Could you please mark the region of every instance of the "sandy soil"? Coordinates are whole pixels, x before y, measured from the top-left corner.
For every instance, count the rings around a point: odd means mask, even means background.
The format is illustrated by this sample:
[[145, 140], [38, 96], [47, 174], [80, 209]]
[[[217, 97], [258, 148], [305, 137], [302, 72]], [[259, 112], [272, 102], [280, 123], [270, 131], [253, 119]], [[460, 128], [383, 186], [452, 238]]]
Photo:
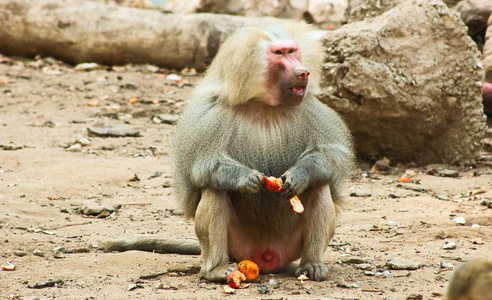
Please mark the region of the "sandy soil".
[[[325, 255], [325, 260], [332, 272], [327, 282], [299, 282], [289, 273], [261, 275], [249, 288], [237, 291], [235, 295], [224, 295], [223, 285], [204, 281], [198, 276], [199, 256], [142, 252], [104, 253], [100, 248], [104, 241], [144, 234], [177, 239], [195, 239], [193, 224], [180, 216], [172, 187], [172, 168], [170, 160], [174, 125], [156, 123], [151, 117], [158, 115], [179, 115], [198, 76], [187, 76], [179, 83], [163, 78], [167, 71], [145, 66], [132, 66], [76, 72], [73, 67], [49, 60], [18, 60], [0, 56], [0, 185], [0, 263], [12, 262], [17, 267], [12, 271], [0, 271], [0, 299], [211, 299], [440, 299], [453, 266], [470, 259], [492, 257], [492, 209], [480, 203], [492, 197], [491, 154], [484, 153], [485, 161], [472, 168], [458, 168], [451, 166], [393, 167], [388, 174], [369, 172], [371, 165], [361, 163], [347, 187], [366, 191], [371, 196], [349, 197], [339, 221], [336, 235]], [[98, 122], [133, 126], [141, 131], [139, 137], [89, 137], [87, 129]], [[395, 257], [409, 259], [423, 265], [416, 270], [391, 270], [385, 263]], [[106, 207], [108, 212], [97, 217], [86, 215], [83, 208], [95, 205]], [[454, 169], [460, 173], [456, 178], [430, 175], [433, 168], [438, 171]], [[367, 270], [345, 261], [352, 257], [365, 258], [368, 263]], [[66, 149], [82, 138], [90, 139], [91, 143], [76, 151]], [[401, 176], [411, 177], [411, 183], [397, 183]], [[442, 247], [449, 242], [455, 242], [456, 248], [448, 250]], [[457, 217], [464, 217], [465, 225], [453, 221]], [[138, 98], [137, 102], [130, 105], [130, 98]], [[141, 181], [130, 181], [136, 174]], [[89, 106], [88, 102], [96, 102], [98, 106]]]

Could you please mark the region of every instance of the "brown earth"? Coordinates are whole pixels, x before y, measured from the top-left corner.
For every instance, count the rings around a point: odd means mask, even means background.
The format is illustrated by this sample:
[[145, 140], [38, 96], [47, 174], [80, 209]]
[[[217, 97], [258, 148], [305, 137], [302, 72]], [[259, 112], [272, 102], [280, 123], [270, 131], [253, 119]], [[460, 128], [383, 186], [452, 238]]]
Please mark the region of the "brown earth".
[[[443, 262], [455, 265], [474, 258], [492, 257], [492, 210], [480, 202], [492, 197], [490, 155], [474, 167], [458, 168], [451, 166], [393, 167], [388, 174], [369, 172], [370, 166], [362, 162], [346, 188], [360, 187], [372, 195], [363, 197], [348, 197], [346, 206], [340, 217], [336, 235], [325, 255], [325, 260], [332, 272], [327, 282], [299, 282], [287, 271], [280, 274], [263, 274], [247, 289], [237, 290], [235, 295], [224, 295], [223, 285], [203, 281], [196, 272], [201, 260], [198, 256], [131, 251], [122, 253], [104, 253], [99, 247], [107, 240], [145, 234], [178, 239], [195, 239], [193, 223], [182, 218], [172, 187], [172, 168], [170, 158], [174, 125], [156, 123], [151, 116], [164, 114], [179, 115], [198, 76], [185, 76], [179, 84], [163, 77], [168, 71], [145, 66], [129, 66], [96, 70], [85, 72], [49, 59], [30, 61], [0, 57], [0, 184], [0, 261], [2, 265], [12, 262], [17, 267], [12, 271], [0, 270], [0, 299], [222, 299], [406, 299], [413, 294], [421, 299], [440, 299], [452, 269]], [[141, 131], [139, 137], [89, 137], [87, 129], [97, 122], [133, 125]], [[385, 262], [394, 257], [406, 258], [423, 264], [418, 270], [389, 270]], [[117, 210], [97, 217], [85, 215], [82, 207], [96, 204]], [[370, 258], [370, 273], [343, 261], [349, 257]], [[433, 169], [454, 169], [459, 171], [459, 177], [453, 178], [427, 174]], [[66, 149], [82, 138], [89, 138], [92, 142], [75, 153]], [[442, 246], [451, 241], [457, 244], [456, 249], [446, 250]], [[396, 182], [406, 172], [412, 183]], [[462, 216], [467, 222], [461, 225], [452, 220]], [[265, 294], [259, 292], [261, 286], [269, 291]], [[137, 102], [130, 105], [130, 98], [138, 98]], [[130, 181], [136, 174], [141, 181]], [[97, 106], [89, 106], [88, 102], [97, 102]], [[150, 274], [151, 279], [140, 279]]]

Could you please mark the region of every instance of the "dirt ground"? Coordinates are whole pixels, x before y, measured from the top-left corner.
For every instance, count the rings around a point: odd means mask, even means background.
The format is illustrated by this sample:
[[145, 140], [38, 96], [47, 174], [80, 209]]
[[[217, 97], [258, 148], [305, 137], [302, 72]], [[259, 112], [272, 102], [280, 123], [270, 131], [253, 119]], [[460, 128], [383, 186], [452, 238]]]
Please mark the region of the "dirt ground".
[[[142, 234], [177, 239], [195, 239], [193, 224], [182, 217], [172, 187], [172, 168], [170, 158], [174, 126], [156, 121], [179, 115], [198, 76], [185, 76], [179, 83], [164, 76], [168, 71], [148, 66], [130, 66], [80, 71], [51, 59], [23, 60], [0, 56], [0, 263], [5, 266], [9, 261], [17, 267], [12, 271], [0, 270], [0, 299], [280, 299], [440, 299], [453, 267], [470, 259], [492, 257], [492, 209], [481, 203], [492, 198], [492, 154], [484, 152], [483, 160], [474, 167], [460, 168], [442, 165], [415, 167], [407, 166], [393, 167], [387, 174], [370, 172], [370, 164], [360, 163], [347, 186], [347, 194], [356, 189], [360, 196], [350, 196], [338, 222], [337, 233], [324, 257], [331, 273], [327, 282], [300, 282], [287, 271], [280, 274], [264, 274], [247, 289], [237, 290], [235, 295], [224, 294], [223, 285], [203, 281], [197, 272], [200, 262], [199, 256], [130, 251], [121, 253], [105, 253], [100, 249], [103, 242], [117, 238], [127, 238]], [[132, 125], [141, 132], [137, 137], [106, 137], [88, 136], [88, 127], [109, 123], [115, 125]], [[417, 270], [392, 270], [386, 262], [395, 257], [408, 259], [422, 264]], [[96, 205], [106, 208], [99, 216], [88, 215], [88, 209]], [[439, 176], [441, 170], [457, 170], [459, 177]], [[348, 263], [349, 258], [359, 258], [369, 264], [364, 266]], [[402, 176], [411, 178], [410, 184], [396, 181]], [[455, 249], [443, 249], [449, 241], [456, 244]], [[464, 225], [454, 221], [458, 217], [464, 218]]]

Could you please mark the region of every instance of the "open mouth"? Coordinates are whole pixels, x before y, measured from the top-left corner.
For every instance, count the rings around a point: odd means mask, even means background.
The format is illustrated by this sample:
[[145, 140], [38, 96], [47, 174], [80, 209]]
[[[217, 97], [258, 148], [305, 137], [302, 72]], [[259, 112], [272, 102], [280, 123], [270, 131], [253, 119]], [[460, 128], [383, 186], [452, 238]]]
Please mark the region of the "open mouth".
[[300, 96], [304, 95], [306, 90], [306, 86], [297, 86], [299, 87], [294, 87], [290, 88], [290, 91], [295, 94]]

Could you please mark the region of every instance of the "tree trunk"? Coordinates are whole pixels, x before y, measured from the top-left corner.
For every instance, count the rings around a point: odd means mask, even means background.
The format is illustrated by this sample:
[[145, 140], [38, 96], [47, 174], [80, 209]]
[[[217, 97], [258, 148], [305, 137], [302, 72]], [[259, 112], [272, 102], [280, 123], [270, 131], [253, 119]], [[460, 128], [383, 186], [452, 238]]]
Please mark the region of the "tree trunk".
[[199, 70], [204, 70], [216, 53], [219, 46], [228, 35], [238, 28], [247, 25], [267, 26], [287, 22], [287, 20], [272, 18], [255, 18], [210, 14], [191, 14], [187, 15], [165, 14], [159, 11], [134, 8], [111, 6], [89, 1], [75, 0], [1, 0], [0, 5], [0, 53], [31, 57], [36, 55], [51, 56], [73, 64], [84, 62], [96, 62], [108, 65], [118, 65], [130, 63], [148, 63], [163, 67], [180, 69], [186, 67], [194, 67]]

